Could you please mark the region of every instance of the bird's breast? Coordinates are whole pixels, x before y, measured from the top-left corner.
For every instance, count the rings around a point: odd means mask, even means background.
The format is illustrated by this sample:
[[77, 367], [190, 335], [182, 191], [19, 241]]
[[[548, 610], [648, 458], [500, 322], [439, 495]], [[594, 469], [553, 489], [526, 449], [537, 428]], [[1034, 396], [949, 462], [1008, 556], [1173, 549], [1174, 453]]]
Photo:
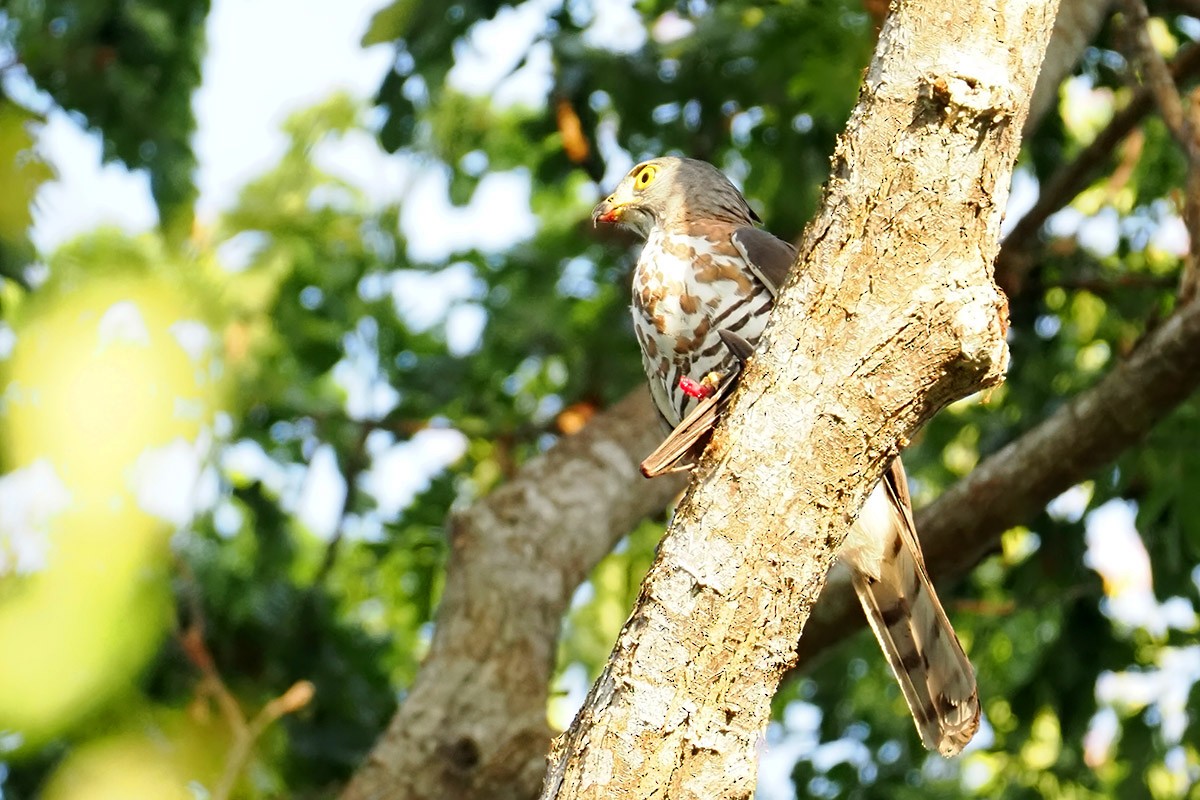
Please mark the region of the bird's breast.
[[723, 246], [704, 237], [655, 233], [650, 236], [643, 250], [633, 277], [633, 312], [650, 328], [660, 352], [692, 353], [700, 343], [695, 341], [698, 335], [706, 335], [713, 327], [713, 321], [732, 307], [749, 299], [755, 294], [756, 283], [731, 243]]
[[[649, 236], [633, 275], [633, 319], [647, 370], [660, 408], [671, 422], [678, 422], [691, 404], [676, 385], [682, 375], [699, 382], [707, 373], [727, 368], [730, 355], [716, 331], [723, 329], [735, 331], [753, 344], [761, 334], [772, 301], [769, 294], [748, 269], [732, 243], [682, 234], [664, 234], [656, 230]], [[662, 407], [670, 405], [670, 413]]]

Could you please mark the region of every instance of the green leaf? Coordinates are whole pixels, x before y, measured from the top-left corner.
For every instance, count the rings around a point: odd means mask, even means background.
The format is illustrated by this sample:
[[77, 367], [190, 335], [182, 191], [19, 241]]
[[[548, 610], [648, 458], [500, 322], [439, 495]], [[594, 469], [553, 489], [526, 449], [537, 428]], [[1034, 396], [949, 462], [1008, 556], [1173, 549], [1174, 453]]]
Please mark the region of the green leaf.
[[419, 0], [394, 0], [396, 1], [375, 12], [362, 39], [362, 46], [367, 47], [402, 39], [408, 35], [421, 6]]

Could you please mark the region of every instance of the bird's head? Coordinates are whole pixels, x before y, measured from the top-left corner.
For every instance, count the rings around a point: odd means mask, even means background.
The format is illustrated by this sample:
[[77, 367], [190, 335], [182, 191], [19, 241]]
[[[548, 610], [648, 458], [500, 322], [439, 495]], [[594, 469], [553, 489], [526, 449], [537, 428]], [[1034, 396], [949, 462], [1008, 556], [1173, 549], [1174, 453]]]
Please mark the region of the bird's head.
[[662, 157], [638, 163], [623, 179], [614, 191], [594, 208], [592, 215], [593, 224], [605, 223], [623, 225], [646, 238], [655, 227], [670, 231], [695, 220], [719, 220], [748, 225], [759, 220], [744, 198], [723, 173], [707, 162], [680, 157]]

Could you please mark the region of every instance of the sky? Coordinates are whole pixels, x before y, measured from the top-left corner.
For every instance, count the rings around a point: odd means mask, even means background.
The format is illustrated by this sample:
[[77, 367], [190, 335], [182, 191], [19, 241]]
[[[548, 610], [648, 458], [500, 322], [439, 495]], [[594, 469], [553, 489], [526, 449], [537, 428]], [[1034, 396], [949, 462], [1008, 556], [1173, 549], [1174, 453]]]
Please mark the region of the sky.
[[[394, 55], [389, 44], [363, 49], [360, 39], [383, 0], [342, 0], [336, 3], [313, 0], [215, 0], [209, 19], [203, 83], [192, 100], [198, 126], [193, 142], [199, 166], [197, 215], [200, 225], [210, 224], [219, 212], [231, 206], [241, 186], [276, 163], [287, 143], [279, 128], [290, 113], [311, 106], [339, 89], [366, 100], [373, 96]], [[441, 169], [417, 168], [402, 157], [387, 155], [368, 136], [354, 136], [320, 150], [321, 165], [352, 180], [372, 198], [381, 201], [408, 197], [401, 225], [412, 235], [412, 258], [425, 261], [439, 260], [463, 240], [499, 250], [533, 234], [532, 215], [500, 216], [480, 213], [485, 208], [521, 209], [529, 206], [528, 178], [513, 174], [489, 175], [467, 208], [455, 208], [448, 202], [446, 174]], [[101, 224], [116, 225], [133, 233], [151, 229], [157, 220], [147, 177], [116, 164], [101, 165], [99, 136], [82, 130], [67, 114], [52, 111], [39, 143], [60, 175], [37, 196], [33, 241], [44, 253]], [[514, 80], [497, 82], [494, 62], [503, 50], [530, 40], [542, 20], [537, 14], [509, 12], [501, 30], [493, 28], [477, 40], [454, 76], [457, 85], [469, 91], [494, 94], [504, 102], [534, 102], [545, 94], [549, 55]]]

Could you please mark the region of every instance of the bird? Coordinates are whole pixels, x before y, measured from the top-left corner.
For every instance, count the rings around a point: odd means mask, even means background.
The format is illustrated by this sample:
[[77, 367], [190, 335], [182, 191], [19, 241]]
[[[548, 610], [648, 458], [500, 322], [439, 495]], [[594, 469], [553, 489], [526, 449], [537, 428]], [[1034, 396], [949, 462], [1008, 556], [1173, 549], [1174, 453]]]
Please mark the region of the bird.
[[[667, 428], [676, 430], [656, 453], [666, 452], [650, 471], [644, 461], [643, 472], [655, 475], [677, 460], [687, 464], [724, 407], [743, 362], [751, 356], [779, 292], [797, 259], [796, 248], [759, 227], [761, 220], [726, 175], [707, 161], [670, 156], [639, 162], [592, 211], [593, 224], [621, 225], [645, 240], [633, 273], [631, 313], [653, 401]], [[907, 703], [923, 746], [948, 758], [959, 754], [978, 730], [980, 709], [974, 671], [931, 583], [918, 540], [904, 468], [895, 457], [865, 501], [838, 554], [850, 571], [854, 589]]]

